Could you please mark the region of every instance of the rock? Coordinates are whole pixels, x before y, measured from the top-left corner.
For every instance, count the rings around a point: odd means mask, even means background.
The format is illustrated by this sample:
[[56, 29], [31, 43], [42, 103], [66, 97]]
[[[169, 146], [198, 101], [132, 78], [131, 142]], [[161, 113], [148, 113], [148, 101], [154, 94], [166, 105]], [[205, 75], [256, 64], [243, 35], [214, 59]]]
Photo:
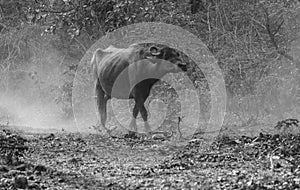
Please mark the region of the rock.
[[166, 138], [164, 134], [154, 134], [153, 136], [152, 134], [152, 139], [155, 140], [165, 140]]
[[18, 175], [18, 176], [14, 178], [14, 188], [26, 189], [28, 186], [28, 182], [26, 176], [20, 175]]
[[50, 141], [54, 139], [55, 137], [55, 136], [52, 132], [51, 134], [45, 137], [44, 136], [44, 140], [49, 140]]

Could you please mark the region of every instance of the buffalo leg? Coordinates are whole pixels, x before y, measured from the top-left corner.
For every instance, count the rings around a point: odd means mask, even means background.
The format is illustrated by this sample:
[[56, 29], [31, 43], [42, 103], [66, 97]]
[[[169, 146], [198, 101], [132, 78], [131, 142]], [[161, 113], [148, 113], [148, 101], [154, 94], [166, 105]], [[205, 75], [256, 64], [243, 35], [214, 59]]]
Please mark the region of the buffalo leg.
[[137, 105], [135, 102], [135, 105], [133, 109], [132, 117], [129, 127], [129, 129], [133, 131], [133, 132], [137, 132], [137, 130], [136, 119], [139, 112], [139, 110]]
[[106, 105], [109, 98], [105, 95], [105, 93], [102, 88], [100, 83], [99, 80], [97, 80], [95, 86], [96, 103], [99, 115], [100, 115], [100, 119], [102, 127], [107, 131], [110, 136], [110, 130], [108, 130], [105, 126], [107, 118], [107, 114]]
[[144, 125], [146, 134], [149, 134], [151, 132], [151, 128], [147, 120], [148, 116], [147, 110], [146, 109], [144, 105], [144, 103], [146, 99], [147, 98], [144, 98], [140, 100], [136, 100], [136, 105], [141, 115], [144, 122]]

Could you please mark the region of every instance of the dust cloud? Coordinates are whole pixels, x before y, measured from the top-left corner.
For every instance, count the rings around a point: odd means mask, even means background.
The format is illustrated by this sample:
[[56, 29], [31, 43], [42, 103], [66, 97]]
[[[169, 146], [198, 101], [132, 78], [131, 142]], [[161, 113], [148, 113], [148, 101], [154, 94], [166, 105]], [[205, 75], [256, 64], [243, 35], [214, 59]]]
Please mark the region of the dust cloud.
[[49, 103], [44, 105], [40, 100], [33, 103], [32, 104], [33, 100], [26, 100], [25, 98], [19, 97], [12, 95], [0, 95], [0, 124], [4, 125], [8, 125], [26, 132], [39, 132], [43, 133], [52, 132], [69, 131], [73, 132], [77, 130], [74, 124], [72, 119], [66, 119], [62, 117], [58, 107], [54, 104]]
[[[75, 60], [66, 60], [64, 55], [59, 51], [52, 49], [50, 45], [44, 45], [41, 47], [36, 47], [30, 51], [35, 52], [28, 61], [15, 64], [15, 66], [6, 72], [6, 81], [0, 81], [2, 84], [6, 84], [5, 88], [0, 89], [0, 125], [7, 125], [21, 130], [25, 132], [37, 132], [41, 133], [54, 132], [60, 132], [64, 131], [69, 132], [76, 132], [78, 131], [74, 121], [72, 110], [71, 99], [70, 87], [66, 87], [66, 84], [72, 84], [73, 79], [71, 74], [66, 74], [67, 66], [69, 64], [73, 64]], [[67, 111], [69, 111], [69, 115], [65, 116]]]

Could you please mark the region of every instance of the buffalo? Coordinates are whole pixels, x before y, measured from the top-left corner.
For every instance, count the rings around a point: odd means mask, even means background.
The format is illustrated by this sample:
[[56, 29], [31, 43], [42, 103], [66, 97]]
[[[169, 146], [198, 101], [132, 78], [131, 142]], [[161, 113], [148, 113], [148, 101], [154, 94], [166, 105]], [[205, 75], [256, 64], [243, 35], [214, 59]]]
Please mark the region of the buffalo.
[[179, 53], [170, 47], [165, 47], [159, 48], [155, 46], [148, 48], [146, 48], [138, 44], [134, 44], [126, 48], [118, 48], [111, 46], [105, 49], [100, 48], [95, 51], [92, 58], [91, 63], [95, 83], [94, 86], [97, 109], [100, 116], [101, 125], [110, 133], [105, 126], [107, 116], [107, 112], [106, 108], [107, 102], [110, 98], [127, 99], [134, 99], [135, 103], [132, 114], [132, 118], [129, 127], [130, 130], [136, 132], [137, 130], [136, 119], [139, 112], [143, 120], [146, 134], [152, 131], [147, 120], [148, 115], [144, 104], [150, 93], [152, 86], [162, 78], [166, 73], [175, 73], [185, 71], [187, 71], [187, 65], [183, 62]]

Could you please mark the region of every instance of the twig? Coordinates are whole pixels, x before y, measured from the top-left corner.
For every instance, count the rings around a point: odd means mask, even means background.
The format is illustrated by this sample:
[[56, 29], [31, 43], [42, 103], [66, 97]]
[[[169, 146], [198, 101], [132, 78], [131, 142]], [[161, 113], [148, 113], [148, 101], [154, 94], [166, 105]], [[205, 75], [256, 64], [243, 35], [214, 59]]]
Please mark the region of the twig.
[[182, 137], [182, 133], [180, 129], [180, 124], [182, 121], [183, 117], [178, 116], [178, 123], [177, 127], [179, 134], [179, 139], [183, 138]]

